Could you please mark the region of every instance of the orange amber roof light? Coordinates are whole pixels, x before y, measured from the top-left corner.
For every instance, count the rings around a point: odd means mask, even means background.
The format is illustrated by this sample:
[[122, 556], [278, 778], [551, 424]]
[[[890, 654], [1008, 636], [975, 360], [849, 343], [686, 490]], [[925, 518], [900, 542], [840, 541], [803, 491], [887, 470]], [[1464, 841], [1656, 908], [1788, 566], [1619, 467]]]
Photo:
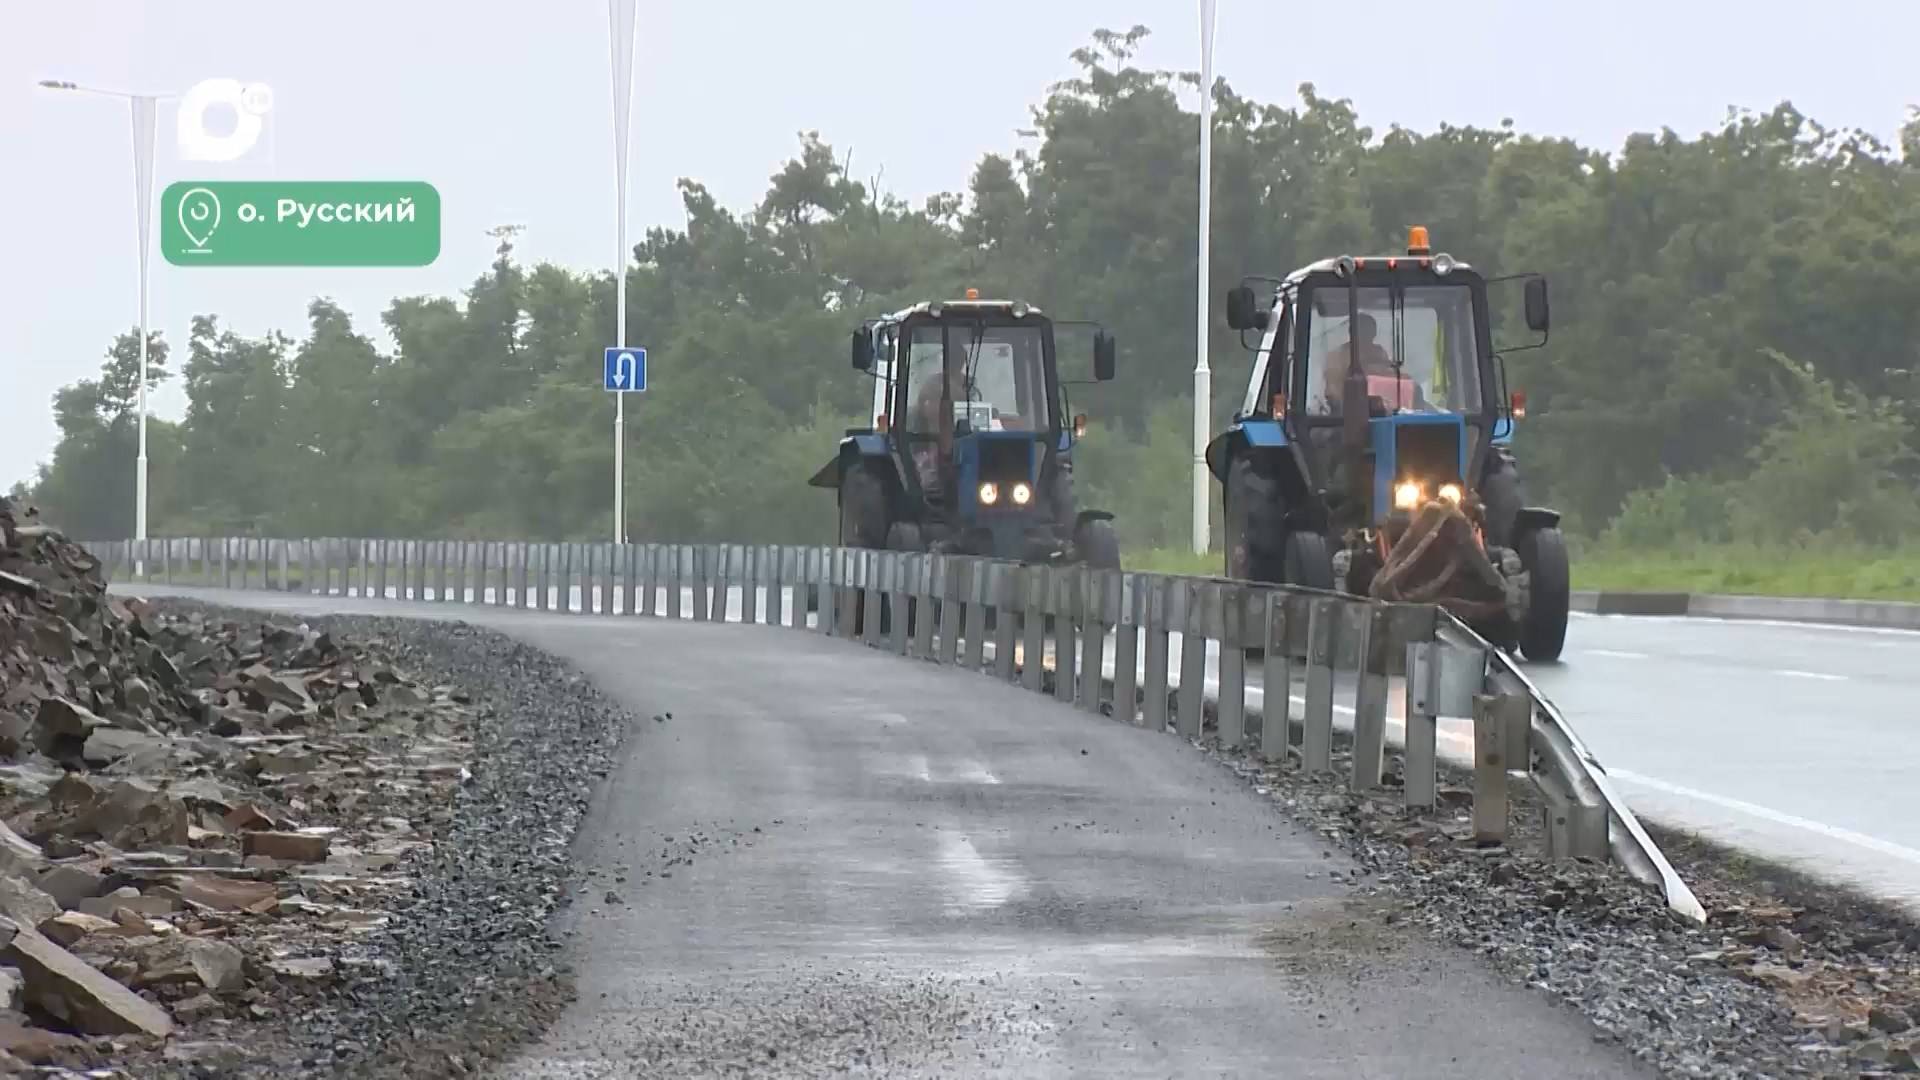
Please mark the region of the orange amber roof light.
[[979, 290], [970, 286], [966, 291], [966, 299], [970, 301], [977, 301], [979, 298]]
[[1415, 225], [1409, 229], [1408, 255], [1427, 255], [1431, 250], [1428, 231], [1425, 226]]

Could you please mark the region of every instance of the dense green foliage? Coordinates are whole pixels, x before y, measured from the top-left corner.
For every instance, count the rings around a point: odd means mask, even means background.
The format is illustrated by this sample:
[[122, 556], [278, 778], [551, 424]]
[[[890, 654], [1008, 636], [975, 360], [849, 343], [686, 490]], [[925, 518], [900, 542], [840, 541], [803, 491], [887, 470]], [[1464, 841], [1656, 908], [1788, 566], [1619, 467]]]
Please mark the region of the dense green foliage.
[[[1572, 527], [1616, 546], [1669, 547], [1705, 540], [1795, 544], [1822, 533], [1882, 544], [1913, 528], [1920, 303], [1920, 120], [1903, 133], [1908, 160], [1859, 133], [1826, 130], [1785, 104], [1697, 138], [1644, 134], [1614, 154], [1501, 129], [1370, 130], [1349, 106], [1303, 87], [1296, 106], [1252, 102], [1216, 85], [1213, 280], [1226, 287], [1244, 273], [1279, 273], [1323, 255], [1396, 249], [1412, 222], [1430, 226], [1438, 246], [1493, 273], [1542, 270], [1554, 283], [1556, 329], [1547, 349], [1513, 355], [1512, 378], [1531, 398], [1517, 444], [1538, 498], [1563, 508]], [[1115, 510], [1132, 549], [1180, 544], [1188, 506], [1197, 119], [1176, 94], [1193, 76], [1132, 67], [1139, 30], [1099, 34], [1036, 111], [1028, 150], [980, 159], [965, 190], [912, 207], [852, 177], [814, 133], [750, 211], [727, 210], [695, 180], [682, 181], [686, 226], [648, 232], [627, 278], [630, 324], [652, 349], [657, 388], [636, 403], [630, 435], [630, 530], [645, 539], [822, 540], [833, 534], [832, 498], [804, 483], [864, 410], [870, 385], [846, 367], [845, 335], [857, 318], [966, 288], [1026, 298], [1061, 317], [1102, 319], [1121, 340], [1119, 382], [1074, 388], [1073, 408], [1095, 417], [1081, 470], [1086, 503]], [[609, 532], [612, 402], [597, 388], [598, 350], [613, 326], [611, 276], [517, 263], [506, 246], [463, 299], [402, 297], [383, 316], [398, 348], [386, 355], [330, 301], [314, 300], [304, 338], [242, 339], [199, 317], [178, 370], [192, 403], [182, 423], [153, 425], [154, 532], [597, 537]], [[90, 537], [130, 533], [132, 336], [117, 341], [101, 378], [65, 388], [55, 401], [63, 440], [33, 488], [49, 516]], [[1240, 400], [1248, 359], [1215, 311], [1212, 357], [1222, 418]], [[1061, 347], [1070, 375], [1085, 378], [1090, 350], [1076, 337]]]

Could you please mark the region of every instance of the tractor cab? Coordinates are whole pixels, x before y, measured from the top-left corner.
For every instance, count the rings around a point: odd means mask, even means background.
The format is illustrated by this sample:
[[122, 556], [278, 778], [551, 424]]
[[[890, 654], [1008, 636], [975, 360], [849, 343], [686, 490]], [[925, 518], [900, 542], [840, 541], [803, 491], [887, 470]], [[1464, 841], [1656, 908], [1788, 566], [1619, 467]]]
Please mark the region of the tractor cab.
[[[1054, 321], [1022, 301], [983, 300], [970, 288], [964, 300], [927, 302], [863, 324], [852, 337], [852, 366], [873, 376], [872, 427], [849, 432], [834, 460], [813, 477], [811, 484], [840, 490], [843, 544], [911, 550], [942, 550], [1034, 561], [1086, 558], [1118, 564], [1107, 515], [1073, 506], [1071, 451], [1085, 424], [1065, 420], [1065, 390], [1056, 359]], [[1114, 376], [1114, 340], [1101, 329], [1094, 336], [1094, 376], [1103, 381]]]
[[[1517, 411], [1506, 392], [1504, 366], [1490, 331], [1489, 281], [1468, 264], [1431, 249], [1426, 228], [1415, 226], [1404, 254], [1324, 259], [1271, 283], [1271, 305], [1261, 308], [1251, 286], [1236, 287], [1226, 297], [1229, 327], [1259, 333], [1246, 397], [1230, 428], [1213, 439], [1206, 452], [1209, 467], [1225, 488], [1228, 575], [1332, 588], [1390, 599], [1437, 599], [1461, 613], [1517, 626], [1529, 656], [1557, 655], [1565, 624], [1547, 612], [1531, 625], [1523, 556], [1542, 545], [1558, 543], [1557, 514], [1522, 505], [1516, 464], [1505, 447]], [[1414, 586], [1393, 560], [1404, 539], [1422, 540], [1433, 529], [1445, 529], [1475, 550], [1442, 575], [1451, 580]], [[1544, 342], [1549, 320], [1546, 281], [1524, 274], [1524, 293], [1526, 323]]]

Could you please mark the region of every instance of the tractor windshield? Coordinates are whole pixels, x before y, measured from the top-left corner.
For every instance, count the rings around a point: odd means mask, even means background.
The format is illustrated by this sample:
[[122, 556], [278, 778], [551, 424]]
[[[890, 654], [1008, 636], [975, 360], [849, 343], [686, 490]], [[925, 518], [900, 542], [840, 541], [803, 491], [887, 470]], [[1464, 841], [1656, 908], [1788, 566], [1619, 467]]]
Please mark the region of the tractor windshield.
[[1308, 411], [1321, 415], [1339, 415], [1350, 355], [1354, 354], [1368, 377], [1368, 396], [1380, 398], [1389, 411], [1479, 413], [1482, 404], [1471, 286], [1460, 284], [1359, 288], [1357, 317], [1349, 318], [1347, 289], [1322, 287], [1311, 291], [1307, 349]]
[[958, 320], [944, 324], [934, 323], [915, 327], [909, 340], [906, 360], [907, 429], [910, 433], [930, 435], [938, 432], [942, 396], [940, 372], [946, 370], [954, 418], [974, 430], [1047, 430], [1051, 421], [1040, 327], [983, 324]]

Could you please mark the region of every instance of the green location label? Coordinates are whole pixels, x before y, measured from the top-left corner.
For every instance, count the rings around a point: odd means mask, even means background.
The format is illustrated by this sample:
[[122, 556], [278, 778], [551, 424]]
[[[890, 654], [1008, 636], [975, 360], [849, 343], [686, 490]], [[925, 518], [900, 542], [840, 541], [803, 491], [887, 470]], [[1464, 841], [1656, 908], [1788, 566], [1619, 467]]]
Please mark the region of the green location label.
[[425, 266], [437, 259], [441, 241], [440, 197], [430, 183], [403, 181], [182, 181], [169, 185], [161, 196], [161, 251], [167, 262], [180, 266]]

